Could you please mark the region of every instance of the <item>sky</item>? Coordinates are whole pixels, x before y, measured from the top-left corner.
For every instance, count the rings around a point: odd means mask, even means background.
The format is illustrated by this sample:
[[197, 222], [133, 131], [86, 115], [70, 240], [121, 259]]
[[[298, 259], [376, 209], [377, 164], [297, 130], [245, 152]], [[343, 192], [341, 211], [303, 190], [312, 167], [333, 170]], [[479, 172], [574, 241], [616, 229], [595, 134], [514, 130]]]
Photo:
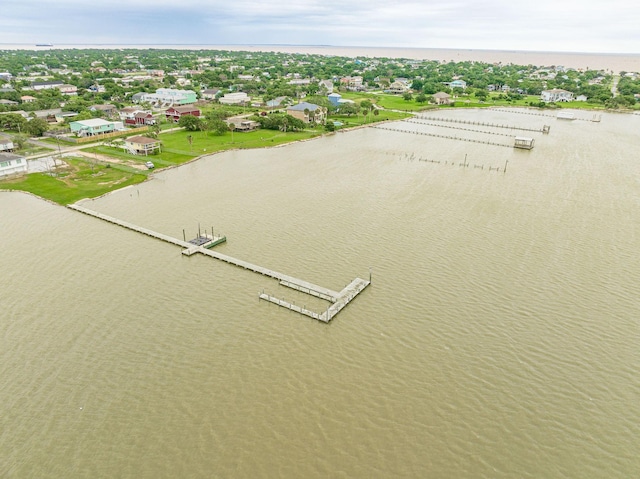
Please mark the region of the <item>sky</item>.
[[109, 0], [105, 1], [67, 0], [2, 0], [0, 7], [0, 44], [132, 44], [253, 45], [318, 45], [544, 51], [614, 53], [640, 53], [640, 2], [633, 0], [491, 0], [260, 0]]

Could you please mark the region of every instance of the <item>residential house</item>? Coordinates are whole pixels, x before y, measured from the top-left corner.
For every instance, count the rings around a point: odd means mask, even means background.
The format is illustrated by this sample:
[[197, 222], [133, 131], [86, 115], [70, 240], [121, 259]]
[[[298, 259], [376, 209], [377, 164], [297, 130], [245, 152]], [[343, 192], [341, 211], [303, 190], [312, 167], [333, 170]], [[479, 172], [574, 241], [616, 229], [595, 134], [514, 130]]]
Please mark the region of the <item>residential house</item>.
[[402, 94], [409, 91], [410, 88], [409, 88], [408, 84], [400, 80], [396, 80], [390, 84], [388, 88], [383, 91], [394, 94]]
[[148, 93], [143, 92], [139, 92], [132, 95], [131, 100], [134, 103], [141, 103], [145, 101], [145, 98]]
[[449, 104], [452, 102], [451, 97], [452, 96], [444, 92], [437, 92], [436, 94], [432, 95], [432, 99], [434, 104], [439, 105], [444, 105]]
[[133, 116], [133, 122], [125, 121], [126, 124], [140, 125], [147, 126], [154, 125], [156, 124], [156, 120], [150, 111], [137, 111]]
[[10, 153], [0, 153], [0, 177], [18, 174], [27, 173], [27, 162], [25, 158], [21, 156]]
[[131, 153], [136, 154], [143, 154], [146, 156], [160, 150], [161, 144], [159, 140], [143, 136], [136, 136], [125, 139], [125, 149]]
[[334, 88], [334, 83], [330, 80], [321, 80], [319, 83], [319, 87], [320, 91], [324, 91], [328, 94], [332, 93]]
[[289, 86], [290, 85], [294, 85], [301, 86], [308, 85], [311, 83], [311, 79], [307, 78], [303, 78], [305, 79], [292, 79], [288, 81]]
[[106, 90], [105, 86], [97, 84], [94, 84], [87, 88], [87, 90], [93, 93], [104, 93], [107, 91]]
[[26, 119], [28, 119], [30, 118], [30, 114], [23, 110], [12, 110], [14, 111], [0, 112], [0, 115], [11, 114], [17, 114], [21, 116]]
[[36, 98], [32, 96], [25, 95], [20, 98], [23, 103], [31, 103], [37, 100]]
[[360, 76], [348, 76], [340, 79], [340, 84], [348, 90], [355, 91], [361, 91], [365, 89], [363, 83], [363, 78]]
[[578, 95], [575, 100], [578, 101], [585, 102], [589, 99], [588, 98], [586, 95], [582, 94], [580, 95]]
[[132, 100], [134, 103], [147, 102], [151, 103], [159, 107], [164, 106], [183, 105], [195, 103], [197, 100], [197, 94], [192, 90], [185, 90], [165, 88], [158, 88], [155, 93], [137, 93], [132, 96]]
[[552, 89], [550, 90], [543, 90], [541, 93], [541, 100], [544, 102], [567, 102], [573, 100], [573, 93], [562, 89]]
[[118, 115], [120, 119], [121, 120], [126, 123], [128, 123], [127, 120], [133, 120], [134, 117], [137, 112], [142, 111], [144, 111], [139, 108], [135, 107], [127, 107], [123, 108], [118, 111]]
[[244, 92], [235, 92], [226, 94], [218, 100], [221, 104], [235, 105], [250, 103], [250, 97]]
[[[316, 123], [322, 123], [326, 117], [326, 108], [322, 107], [318, 105], [306, 102], [303, 102], [287, 107], [287, 113], [295, 118], [299, 119], [306, 123], [313, 121]], [[306, 109], [309, 113], [305, 113]]]
[[338, 107], [341, 99], [342, 97], [340, 94], [336, 93], [332, 93], [327, 96], [329, 101], [333, 106]]
[[76, 117], [78, 114], [77, 112], [69, 111], [61, 111], [61, 112], [54, 114], [54, 119], [52, 120], [47, 119], [49, 120], [47, 121], [55, 121], [56, 123], [60, 123], [70, 118]]
[[124, 126], [122, 122], [109, 121], [107, 120], [97, 118], [95, 119], [82, 120], [71, 122], [69, 125], [72, 133], [74, 133], [79, 136], [90, 136], [124, 130]]
[[38, 91], [39, 90], [51, 89], [58, 88], [65, 84], [61, 81], [41, 81], [39, 82], [33, 82], [30, 89]]
[[259, 128], [261, 124], [257, 121], [251, 120], [243, 117], [231, 117], [224, 120], [229, 127], [232, 123], [234, 126], [234, 131], [244, 132], [253, 131]]
[[201, 92], [201, 96], [203, 99], [210, 100], [215, 100], [217, 95], [221, 92], [221, 90], [217, 88], [212, 88], [214, 89], [206, 89]]
[[182, 116], [193, 116], [198, 117], [201, 115], [201, 111], [197, 108], [193, 106], [178, 106], [174, 107], [171, 107], [165, 111], [165, 115], [167, 119], [177, 123]]
[[55, 109], [37, 110], [33, 112], [37, 118], [42, 118], [49, 122], [56, 122], [56, 115], [62, 113], [62, 108], [53, 108]]
[[94, 111], [98, 111], [108, 117], [114, 117], [117, 111], [117, 106], [110, 104], [96, 104], [89, 107], [89, 110]]
[[467, 85], [466, 81], [465, 81], [461, 79], [456, 79], [449, 83], [449, 87], [453, 89], [454, 88], [460, 88], [464, 90], [466, 89]]
[[266, 106], [269, 108], [277, 108], [283, 106], [283, 102], [284, 104], [287, 99], [287, 96], [280, 96], [266, 102]]
[[63, 84], [58, 87], [58, 88], [63, 95], [65, 95], [72, 96], [77, 95], [77, 87], [74, 85], [67, 84]]
[[14, 145], [12, 141], [13, 140], [4, 139], [0, 139], [0, 152], [12, 152], [14, 149]]
[[19, 103], [15, 101], [3, 99], [0, 99], [0, 105], [4, 105], [9, 106], [18, 105]]

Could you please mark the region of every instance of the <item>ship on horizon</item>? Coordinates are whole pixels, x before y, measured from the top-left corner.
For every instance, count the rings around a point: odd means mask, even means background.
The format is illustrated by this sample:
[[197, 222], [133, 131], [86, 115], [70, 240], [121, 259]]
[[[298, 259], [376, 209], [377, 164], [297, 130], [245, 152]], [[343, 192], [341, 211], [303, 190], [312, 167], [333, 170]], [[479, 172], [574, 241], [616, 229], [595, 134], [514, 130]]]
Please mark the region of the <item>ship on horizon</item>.
[[39, 43], [34, 46], [41, 47], [51, 47], [54, 45], [50, 43]]

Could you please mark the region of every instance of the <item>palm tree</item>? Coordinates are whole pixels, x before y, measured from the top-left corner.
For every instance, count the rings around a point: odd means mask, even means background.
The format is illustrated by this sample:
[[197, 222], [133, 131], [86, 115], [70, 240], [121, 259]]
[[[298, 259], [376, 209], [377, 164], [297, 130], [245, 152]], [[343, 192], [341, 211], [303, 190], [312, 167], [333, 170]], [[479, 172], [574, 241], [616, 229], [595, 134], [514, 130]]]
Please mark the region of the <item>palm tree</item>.
[[234, 123], [230, 123], [229, 126], [229, 128], [231, 132], [231, 141], [233, 144], [233, 133], [235, 129], [235, 125]]

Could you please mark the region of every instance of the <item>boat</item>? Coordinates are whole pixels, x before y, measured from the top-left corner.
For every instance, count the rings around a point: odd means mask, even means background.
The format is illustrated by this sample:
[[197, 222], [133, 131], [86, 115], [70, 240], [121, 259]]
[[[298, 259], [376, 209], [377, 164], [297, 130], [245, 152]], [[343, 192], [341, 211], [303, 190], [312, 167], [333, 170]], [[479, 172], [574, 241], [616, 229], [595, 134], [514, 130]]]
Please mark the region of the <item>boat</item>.
[[53, 47], [53, 44], [49, 43], [40, 43], [42, 44], [37, 44], [34, 46], [41, 47]]

